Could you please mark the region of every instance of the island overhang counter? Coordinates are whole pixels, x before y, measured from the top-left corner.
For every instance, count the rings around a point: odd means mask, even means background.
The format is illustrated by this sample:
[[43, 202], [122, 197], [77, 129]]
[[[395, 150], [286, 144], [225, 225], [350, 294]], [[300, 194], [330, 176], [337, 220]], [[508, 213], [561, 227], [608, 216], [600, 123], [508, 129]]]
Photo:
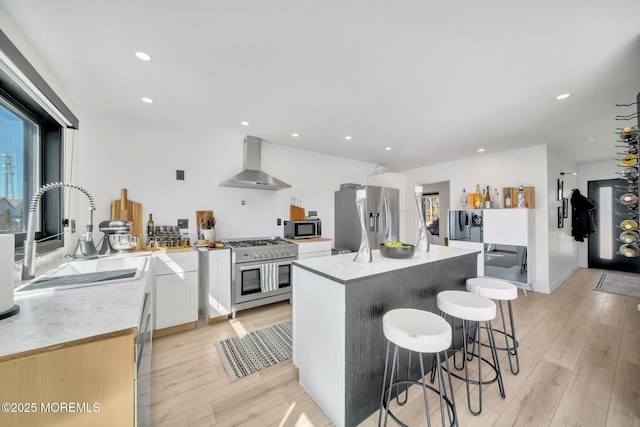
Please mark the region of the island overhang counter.
[[464, 290], [466, 279], [477, 276], [477, 251], [432, 245], [429, 252], [416, 254], [410, 259], [391, 259], [382, 257], [377, 249], [372, 251], [373, 261], [365, 264], [353, 262], [354, 253], [294, 261], [292, 274], [293, 336], [293, 362], [299, 370], [299, 382], [336, 426], [356, 426], [378, 409], [385, 361], [386, 343], [382, 330], [382, 317], [387, 311], [397, 308], [414, 308], [439, 313], [435, 297], [439, 291], [454, 289]]

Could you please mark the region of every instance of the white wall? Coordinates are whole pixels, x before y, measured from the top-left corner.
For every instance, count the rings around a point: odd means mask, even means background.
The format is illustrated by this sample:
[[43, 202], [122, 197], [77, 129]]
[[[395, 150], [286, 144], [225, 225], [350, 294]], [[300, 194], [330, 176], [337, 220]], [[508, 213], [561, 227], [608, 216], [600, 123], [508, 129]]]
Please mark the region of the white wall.
[[[323, 221], [323, 236], [333, 238], [334, 193], [343, 182], [365, 183], [375, 165], [324, 155], [262, 142], [262, 169], [280, 179], [292, 185], [291, 189], [274, 191], [220, 187], [218, 183], [242, 171], [243, 141], [241, 136], [220, 135], [207, 126], [174, 128], [155, 123], [143, 123], [119, 117], [111, 117], [85, 111], [75, 148], [74, 169], [75, 181], [87, 187], [95, 196], [97, 205], [96, 222], [108, 218], [110, 202], [119, 198], [121, 188], [127, 188], [129, 199], [142, 204], [145, 224], [149, 213], [153, 213], [155, 225], [175, 225], [178, 218], [189, 218], [189, 233], [195, 238], [195, 210], [213, 210], [217, 220], [216, 239], [247, 237], [282, 236], [283, 227], [276, 225], [276, 218], [288, 219], [291, 196], [297, 196], [306, 210], [316, 210]], [[185, 181], [176, 180], [176, 169], [185, 170]]]
[[[617, 163], [613, 160], [609, 161], [595, 162], [580, 164], [578, 168], [577, 187], [583, 195], [588, 196], [588, 182], [592, 181], [614, 179], [620, 178], [615, 172], [619, 170]], [[588, 239], [585, 239], [584, 243], [579, 243], [579, 263], [580, 267], [588, 268]]]
[[[549, 217], [550, 200], [555, 200], [555, 193], [551, 193], [551, 186], [548, 182], [547, 161], [547, 145], [540, 145], [532, 147], [493, 154], [483, 153], [474, 158], [456, 161], [405, 171], [408, 185], [419, 185], [446, 181], [450, 181], [450, 206], [457, 206], [462, 190], [475, 191], [476, 183], [483, 187], [488, 185], [492, 188], [497, 187], [502, 194], [502, 187], [532, 186], [536, 188], [535, 200], [536, 248], [535, 255], [536, 263], [535, 280], [532, 288], [538, 292], [551, 293], [548, 249], [550, 226], [556, 227], [555, 216], [552, 224]], [[406, 228], [415, 227], [416, 215], [407, 215], [408, 220], [414, 222]]]
[[548, 185], [547, 190], [549, 203], [547, 211], [549, 220], [548, 247], [544, 248], [547, 252], [546, 256], [548, 261], [549, 269], [549, 285], [552, 293], [579, 265], [579, 259], [578, 255], [579, 247], [582, 243], [576, 242], [571, 235], [571, 206], [568, 200], [568, 217], [564, 219], [564, 228], [558, 228], [558, 207], [562, 207], [562, 201], [557, 201], [557, 180], [560, 179], [563, 183], [563, 196], [570, 200], [572, 189], [577, 187], [577, 177], [570, 174], [560, 175], [561, 172], [577, 171], [575, 164], [560, 157], [556, 152], [549, 148], [547, 155], [547, 167]]

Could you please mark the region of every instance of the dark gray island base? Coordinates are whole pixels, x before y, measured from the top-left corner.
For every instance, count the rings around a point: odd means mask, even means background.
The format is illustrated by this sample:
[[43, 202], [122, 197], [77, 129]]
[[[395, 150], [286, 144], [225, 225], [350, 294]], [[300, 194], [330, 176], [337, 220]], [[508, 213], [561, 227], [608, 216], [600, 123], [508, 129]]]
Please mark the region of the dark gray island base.
[[[465, 279], [477, 276], [477, 251], [439, 246], [432, 246], [429, 252], [415, 255], [413, 259], [403, 260], [381, 258], [378, 251], [373, 251], [373, 264], [354, 264], [352, 254], [296, 261], [293, 268], [293, 290], [294, 364], [299, 368], [299, 382], [337, 426], [356, 426], [378, 409], [385, 361], [386, 343], [382, 330], [382, 317], [387, 311], [397, 308], [416, 308], [438, 313], [436, 298], [437, 292], [453, 289], [465, 290]], [[413, 357], [415, 377], [419, 376], [418, 359]], [[425, 362], [430, 366], [431, 359], [425, 356]]]

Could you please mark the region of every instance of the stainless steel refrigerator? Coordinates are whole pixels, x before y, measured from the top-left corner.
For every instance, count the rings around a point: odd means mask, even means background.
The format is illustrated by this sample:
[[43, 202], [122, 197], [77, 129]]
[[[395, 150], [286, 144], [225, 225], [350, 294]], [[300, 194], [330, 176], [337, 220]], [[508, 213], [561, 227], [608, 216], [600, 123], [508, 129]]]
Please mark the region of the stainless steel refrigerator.
[[[394, 188], [371, 186], [365, 186], [360, 189], [366, 189], [367, 196], [366, 225], [368, 232], [369, 244], [372, 249], [378, 249], [378, 245], [388, 240], [399, 241], [399, 190]], [[356, 189], [344, 189], [335, 192], [335, 230], [334, 247], [348, 249], [355, 252], [359, 249], [361, 238], [361, 232], [356, 203]]]

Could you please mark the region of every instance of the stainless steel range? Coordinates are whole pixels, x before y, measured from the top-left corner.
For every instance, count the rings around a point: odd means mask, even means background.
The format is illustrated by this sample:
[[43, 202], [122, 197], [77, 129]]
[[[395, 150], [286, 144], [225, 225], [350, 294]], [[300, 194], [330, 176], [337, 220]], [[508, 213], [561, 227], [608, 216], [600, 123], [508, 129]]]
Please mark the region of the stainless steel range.
[[238, 239], [230, 239], [224, 242], [231, 249], [232, 273], [232, 318], [236, 316], [237, 311], [284, 300], [291, 299], [291, 267], [292, 261], [297, 259], [298, 251], [297, 244], [277, 237], [268, 237], [266, 238]]

